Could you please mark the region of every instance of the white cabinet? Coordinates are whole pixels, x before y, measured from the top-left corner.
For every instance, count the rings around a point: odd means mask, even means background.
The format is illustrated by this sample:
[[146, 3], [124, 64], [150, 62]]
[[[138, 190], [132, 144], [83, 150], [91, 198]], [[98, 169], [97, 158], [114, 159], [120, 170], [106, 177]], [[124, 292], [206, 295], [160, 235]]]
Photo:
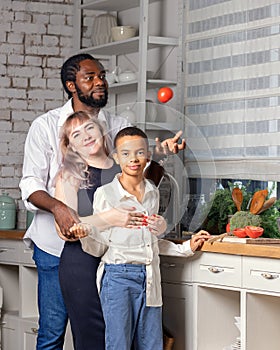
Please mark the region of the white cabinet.
[[192, 312], [192, 303], [191, 305], [192, 297], [192, 284], [179, 284], [163, 282], [162, 285], [162, 291], [164, 300], [163, 311], [163, 324], [170, 333], [175, 339], [173, 350], [192, 349], [192, 322], [191, 318]]
[[29, 319], [27, 320], [25, 319], [21, 321], [20, 330], [20, 337], [22, 341], [22, 349], [25, 350], [36, 349], [36, 339], [38, 331], [38, 323], [36, 319]]
[[[32, 251], [25, 246], [22, 240], [10, 239], [0, 239], [0, 285], [3, 289], [3, 302], [1, 324], [1, 342], [3, 350], [36, 350], [36, 340], [38, 329], [37, 287], [37, 271], [34, 263], [32, 259]], [[64, 350], [73, 350], [71, 333], [68, 326]]]
[[[163, 309], [164, 321], [178, 337], [180, 343], [178, 350], [223, 350], [236, 343], [240, 339], [241, 345], [240, 350], [260, 350], [264, 349], [279, 350], [280, 334], [278, 330], [280, 322], [280, 310], [279, 259], [243, 256], [205, 252], [197, 254], [191, 259], [164, 257], [161, 261], [163, 296], [164, 305]], [[235, 320], [237, 316], [241, 317], [240, 332], [235, 325]], [[189, 339], [193, 340], [192, 344]]]
[[192, 279], [192, 275], [191, 258], [187, 259], [172, 257], [160, 256], [161, 266], [162, 291], [164, 303], [163, 304], [163, 324], [175, 339], [173, 350], [192, 349], [193, 340], [192, 337], [192, 313], [193, 315], [192, 306], [192, 299], [193, 288], [190, 282]]
[[[162, 86], [169, 85], [176, 87], [176, 99], [175, 110], [183, 112], [184, 79], [183, 54], [183, 36], [184, 6], [185, 0], [169, 1], [169, 9], [166, 10], [166, 4], [168, 8], [168, 1], [156, 0], [110, 0], [88, 1], [79, 0], [75, 2], [74, 23], [74, 37], [73, 44], [76, 53], [81, 52], [87, 52], [102, 60], [109, 62], [109, 68], [113, 69], [115, 65], [118, 65], [123, 56], [135, 66], [137, 70], [137, 80], [125, 83], [119, 83], [113, 84], [110, 88], [110, 96], [113, 96], [113, 104], [116, 108], [115, 111], [119, 113], [118, 106], [120, 104], [119, 95], [125, 93], [134, 91], [136, 95], [131, 100], [131, 106], [137, 101], [137, 109], [138, 125], [147, 129], [151, 129], [155, 128], [154, 122], [149, 124], [145, 117], [146, 113], [146, 106], [145, 101], [148, 97], [150, 88], [154, 90]], [[138, 36], [126, 40], [109, 43], [97, 46], [83, 47], [82, 32], [82, 24], [84, 19], [89, 15], [89, 11], [95, 11], [96, 13], [109, 12], [116, 14], [121, 25], [131, 24], [131, 21], [135, 18], [133, 25], [138, 28]], [[170, 79], [161, 76], [160, 78], [150, 79], [146, 74], [150, 69], [152, 62], [157, 63], [153, 65], [162, 75], [166, 75], [166, 71], [172, 66], [176, 67], [175, 72]], [[158, 125], [157, 130], [161, 127], [166, 130], [170, 128], [174, 131], [183, 128], [183, 121], [176, 115], [173, 119], [163, 125]], [[156, 58], [151, 59], [151, 51], [159, 49]], [[176, 50], [175, 59], [169, 61], [170, 56], [174, 49]], [[172, 35], [168, 37], [168, 26], [171, 30]], [[155, 7], [150, 18], [151, 6]], [[174, 34], [174, 22], [177, 27]], [[156, 29], [154, 28], [157, 21], [158, 25]], [[131, 54], [134, 54], [131, 58], [127, 57]], [[165, 8], [165, 16], [162, 14]], [[173, 18], [170, 22], [170, 14]], [[167, 67], [164, 71], [163, 66]]]

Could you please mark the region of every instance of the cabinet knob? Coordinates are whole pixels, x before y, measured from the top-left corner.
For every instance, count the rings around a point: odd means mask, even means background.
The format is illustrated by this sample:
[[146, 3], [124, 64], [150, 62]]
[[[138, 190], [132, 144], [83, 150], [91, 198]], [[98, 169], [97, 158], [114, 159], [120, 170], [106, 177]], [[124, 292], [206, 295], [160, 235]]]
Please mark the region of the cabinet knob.
[[161, 265], [165, 268], [172, 268], [176, 267], [176, 264], [172, 263], [164, 263]]
[[0, 248], [0, 253], [7, 252], [8, 250], [9, 249], [2, 248], [1, 250]]
[[213, 267], [209, 267], [208, 270], [213, 273], [220, 273], [224, 271], [224, 269], [215, 267], [211, 266]]
[[263, 273], [262, 272], [261, 276], [266, 279], [270, 280], [279, 278], [279, 275], [277, 274]]
[[33, 333], [38, 334], [38, 328], [32, 327], [31, 330]]

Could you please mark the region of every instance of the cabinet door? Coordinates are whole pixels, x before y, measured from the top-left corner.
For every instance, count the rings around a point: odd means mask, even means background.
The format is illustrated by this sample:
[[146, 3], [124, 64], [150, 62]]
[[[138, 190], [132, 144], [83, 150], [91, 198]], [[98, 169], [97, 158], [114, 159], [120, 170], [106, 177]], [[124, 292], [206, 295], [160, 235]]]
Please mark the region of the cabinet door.
[[21, 330], [20, 334], [21, 338], [22, 350], [35, 350], [36, 348], [36, 342], [38, 330], [38, 323], [37, 321], [25, 320], [21, 319]]
[[192, 285], [184, 284], [166, 283], [162, 283], [163, 299], [163, 324], [175, 339], [173, 350], [192, 350], [192, 320], [191, 320], [193, 312], [192, 311]]
[[[20, 337], [19, 320], [16, 316], [8, 314], [4, 314], [2, 319], [1, 334], [1, 349], [6, 350], [12, 350], [21, 349], [20, 344]], [[31, 350], [33, 349], [28, 349]]]

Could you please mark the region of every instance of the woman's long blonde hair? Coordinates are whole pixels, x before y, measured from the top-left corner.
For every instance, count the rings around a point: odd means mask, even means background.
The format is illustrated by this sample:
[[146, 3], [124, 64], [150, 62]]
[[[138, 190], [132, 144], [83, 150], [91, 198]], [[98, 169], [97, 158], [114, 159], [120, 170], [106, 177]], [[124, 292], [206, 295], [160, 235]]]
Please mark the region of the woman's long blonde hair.
[[80, 125], [84, 123], [88, 120], [92, 120], [98, 127], [100, 131], [103, 138], [103, 142], [104, 150], [107, 156], [109, 155], [109, 150], [107, 144], [107, 137], [102, 126], [100, 122], [90, 114], [84, 111], [78, 111], [73, 113], [67, 118], [62, 127], [60, 137], [60, 147], [62, 154], [62, 164], [61, 173], [66, 177], [71, 177], [75, 180], [80, 184], [79, 188], [85, 188], [89, 187], [88, 171], [88, 165], [85, 159], [77, 152], [73, 149], [70, 143], [69, 137], [74, 126]]

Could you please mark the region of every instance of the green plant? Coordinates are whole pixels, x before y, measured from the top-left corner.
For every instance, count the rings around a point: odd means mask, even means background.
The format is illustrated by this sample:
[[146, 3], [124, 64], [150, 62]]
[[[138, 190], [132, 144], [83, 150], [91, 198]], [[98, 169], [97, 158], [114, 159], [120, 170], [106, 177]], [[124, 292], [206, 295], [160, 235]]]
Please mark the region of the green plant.
[[264, 229], [264, 232], [263, 237], [276, 238], [280, 238], [280, 233], [277, 224], [277, 220], [280, 216], [280, 211], [279, 213], [280, 207], [280, 200], [277, 200], [273, 206], [262, 213], [260, 214], [261, 220], [261, 227], [265, 228]]
[[238, 211], [231, 217], [230, 222], [230, 229], [233, 230], [237, 228], [243, 228], [246, 226], [260, 226], [262, 221], [259, 215], [255, 215], [251, 213], [248, 211]]
[[236, 208], [233, 202], [231, 195], [231, 191], [228, 189], [219, 189], [215, 192], [213, 200], [209, 203], [207, 203], [204, 209], [206, 212], [206, 219], [201, 227], [213, 234], [225, 232], [225, 228], [228, 221], [228, 215], [232, 215], [236, 212]]

